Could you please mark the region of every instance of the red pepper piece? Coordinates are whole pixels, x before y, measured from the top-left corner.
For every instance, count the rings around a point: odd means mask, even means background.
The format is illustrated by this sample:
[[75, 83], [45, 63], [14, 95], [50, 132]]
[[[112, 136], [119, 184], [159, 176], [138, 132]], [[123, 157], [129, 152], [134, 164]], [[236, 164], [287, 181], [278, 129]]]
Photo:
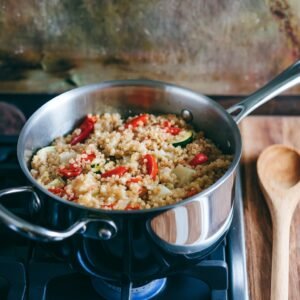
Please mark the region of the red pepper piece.
[[102, 203], [101, 208], [106, 209], [111, 208], [109, 209], [113, 209], [115, 204], [116, 203], [111, 203], [113, 204], [103, 204]]
[[208, 159], [207, 155], [206, 155], [202, 153], [197, 153], [199, 154], [196, 154], [194, 158], [191, 160], [189, 164], [192, 166], [197, 166], [197, 165], [205, 163]]
[[125, 208], [125, 210], [139, 210], [141, 208], [140, 204], [134, 204], [136, 205], [128, 204]]
[[168, 121], [164, 121], [162, 127], [164, 128], [171, 127], [171, 123]]
[[128, 171], [128, 168], [123, 166], [118, 166], [120, 167], [117, 167], [111, 170], [104, 172], [106, 173], [101, 174], [101, 177], [104, 178], [110, 177], [114, 175], [122, 176], [124, 174]]
[[66, 178], [70, 178], [75, 177], [81, 174], [82, 172], [82, 168], [80, 167], [76, 167], [72, 164], [69, 164], [71, 165], [59, 169], [59, 174], [64, 177]]
[[198, 193], [198, 191], [194, 188], [192, 188], [186, 193], [185, 198], [188, 198]]
[[86, 161], [89, 162], [93, 161], [96, 157], [95, 153], [92, 153], [88, 154], [85, 152], [81, 153], [86, 155], [86, 157], [82, 158], [82, 161]]
[[75, 195], [71, 197], [64, 189], [65, 188], [55, 187], [51, 187], [47, 190], [54, 194], [59, 195], [57, 196], [62, 197], [66, 195], [67, 195], [68, 200], [70, 201], [74, 201], [78, 199], [79, 198], [75, 196]]
[[65, 190], [63, 188], [59, 187], [51, 187], [47, 189], [49, 190], [48, 191], [60, 197], [63, 197], [65, 194]]
[[132, 126], [134, 128], [138, 127], [140, 124], [141, 123], [146, 124], [148, 120], [148, 116], [147, 114], [143, 114], [143, 115], [138, 116], [125, 123], [125, 128], [129, 128], [127, 127]]
[[79, 127], [81, 130], [80, 134], [74, 137], [73, 138], [70, 144], [73, 145], [74, 145], [81, 142], [85, 140], [93, 130], [94, 129], [94, 125], [96, 121], [96, 118], [91, 116], [87, 116], [83, 122]]
[[74, 201], [78, 200], [78, 198], [75, 194], [72, 196], [71, 197], [68, 193], [67, 196], [69, 201]]
[[168, 127], [166, 130], [167, 132], [173, 135], [178, 135], [181, 131], [182, 129], [178, 127]]
[[130, 179], [126, 182], [127, 184], [136, 183], [140, 182], [142, 179], [141, 177], [134, 177]]
[[139, 190], [138, 193], [140, 197], [142, 197], [146, 195], [148, 191], [146, 187], [142, 186]]
[[156, 160], [154, 156], [149, 154], [147, 154], [142, 158], [147, 161], [146, 162], [147, 174], [153, 179], [155, 179], [158, 173], [158, 165]]
[[182, 129], [178, 127], [174, 126], [171, 126], [171, 123], [169, 121], [165, 121], [163, 124], [164, 129], [165, 127], [166, 132], [167, 132], [173, 135], [178, 135], [181, 131]]
[[[142, 179], [141, 177], [135, 177], [130, 179], [125, 183], [128, 185], [130, 185], [132, 183], [137, 183], [143, 180]], [[147, 187], [141, 186], [139, 189], [138, 193], [140, 197], [144, 196], [147, 192], [148, 190], [145, 188]]]

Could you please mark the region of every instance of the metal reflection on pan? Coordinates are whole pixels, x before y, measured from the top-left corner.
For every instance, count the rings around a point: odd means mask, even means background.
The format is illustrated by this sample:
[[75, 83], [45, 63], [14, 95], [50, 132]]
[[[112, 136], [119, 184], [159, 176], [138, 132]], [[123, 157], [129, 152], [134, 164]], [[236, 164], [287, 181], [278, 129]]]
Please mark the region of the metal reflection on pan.
[[209, 212], [208, 197], [200, 199], [202, 200], [189, 203], [184, 206], [181, 206], [158, 216], [151, 220], [151, 228], [156, 235], [161, 239], [168, 243], [176, 245], [194, 245], [201, 241], [206, 239], [209, 228]]
[[193, 201], [174, 208], [156, 216], [148, 222], [148, 230], [154, 241], [164, 249], [171, 252], [187, 254], [201, 251], [203, 247], [208, 247], [217, 241], [221, 236], [220, 232], [226, 232], [229, 228], [232, 217], [232, 205], [234, 197], [234, 176], [230, 176], [228, 180], [231, 186], [227, 185], [220, 186], [218, 190], [211, 194], [197, 198]]
[[[213, 220], [211, 210], [212, 206], [211, 204], [212, 200], [208, 197], [203, 197], [201, 198], [182, 206], [177, 207], [153, 218], [148, 224], [148, 228], [152, 238], [166, 250], [177, 253], [192, 253], [199, 250], [199, 247], [203, 247], [203, 242], [209, 244], [211, 239], [215, 241], [218, 237], [210, 231], [212, 224], [217, 222], [217, 220]], [[232, 211], [230, 211], [229, 216], [225, 222], [220, 222], [225, 232], [229, 227], [232, 217]], [[216, 231], [217, 234], [220, 231]]]

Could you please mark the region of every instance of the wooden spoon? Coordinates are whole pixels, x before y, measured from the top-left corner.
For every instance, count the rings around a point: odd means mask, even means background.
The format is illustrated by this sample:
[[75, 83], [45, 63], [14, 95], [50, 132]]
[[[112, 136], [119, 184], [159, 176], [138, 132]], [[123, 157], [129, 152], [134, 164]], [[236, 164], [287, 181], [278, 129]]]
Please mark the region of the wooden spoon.
[[289, 238], [291, 221], [294, 212], [300, 199], [300, 152], [293, 148], [282, 145], [272, 145], [263, 151], [259, 157], [257, 163], [257, 170], [261, 187], [267, 202], [271, 215], [273, 227], [272, 271], [271, 284], [271, 300], [288, 300], [289, 270]]

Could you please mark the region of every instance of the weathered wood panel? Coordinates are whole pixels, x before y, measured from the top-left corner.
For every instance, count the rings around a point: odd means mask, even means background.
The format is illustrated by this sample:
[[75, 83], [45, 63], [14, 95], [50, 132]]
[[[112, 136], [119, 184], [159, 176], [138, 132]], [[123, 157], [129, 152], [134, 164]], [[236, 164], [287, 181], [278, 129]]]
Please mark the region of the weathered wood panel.
[[36, 0], [20, 1], [0, 0], [0, 91], [59, 92], [80, 85], [112, 79], [135, 78], [146, 78], [162, 80], [180, 84], [208, 94], [246, 94], [254, 90], [282, 70], [300, 56], [300, 2], [296, 0], [229, 0], [225, 1], [213, 0], [170, 0], [166, 1], [156, 0], [101, 1], [91, 0], [72, 0], [56, 1]]

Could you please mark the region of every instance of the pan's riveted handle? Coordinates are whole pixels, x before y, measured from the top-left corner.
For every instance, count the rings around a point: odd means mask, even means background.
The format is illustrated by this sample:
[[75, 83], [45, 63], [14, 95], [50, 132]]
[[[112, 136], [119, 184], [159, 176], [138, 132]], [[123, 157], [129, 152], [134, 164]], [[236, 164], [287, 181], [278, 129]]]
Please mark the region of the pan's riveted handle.
[[245, 117], [258, 107], [265, 103], [284, 91], [294, 86], [300, 82], [300, 61], [297, 61], [292, 65], [269, 82], [261, 88], [253, 93], [245, 99], [229, 108], [227, 112], [231, 114], [235, 114], [233, 118], [237, 124]]
[[[14, 231], [19, 233], [26, 237], [34, 240], [51, 242], [49, 241], [60, 241], [72, 236], [76, 233], [81, 233], [90, 237], [96, 238], [87, 232], [87, 224], [91, 222], [96, 223], [100, 223], [106, 225], [104, 227], [99, 229], [99, 232], [97, 238], [103, 239], [109, 239], [113, 237], [116, 233], [116, 228], [112, 222], [108, 220], [84, 219], [78, 221], [65, 230], [63, 231], [57, 231], [51, 230], [41, 226], [33, 224], [17, 216], [0, 204], [0, 221]], [[29, 192], [33, 193], [34, 199], [34, 205], [39, 206], [40, 204], [40, 200], [37, 194], [31, 186], [24, 186], [20, 187], [17, 187], [5, 189], [0, 191], [0, 198], [6, 195], [18, 193]], [[109, 230], [109, 234], [107, 233]]]

